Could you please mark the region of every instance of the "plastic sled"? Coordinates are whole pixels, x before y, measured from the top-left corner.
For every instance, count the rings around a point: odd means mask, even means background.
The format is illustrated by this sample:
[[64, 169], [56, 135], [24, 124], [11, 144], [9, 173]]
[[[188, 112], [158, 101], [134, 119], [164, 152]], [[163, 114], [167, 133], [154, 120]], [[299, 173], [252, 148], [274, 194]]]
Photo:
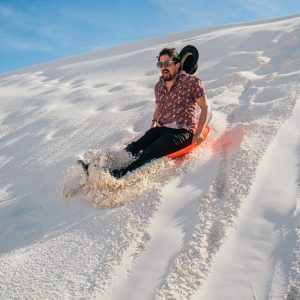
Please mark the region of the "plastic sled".
[[188, 146], [177, 151], [169, 154], [165, 155], [165, 157], [174, 159], [175, 158], [176, 158], [189, 153], [192, 152], [192, 151], [203, 143], [209, 135], [210, 133], [210, 127], [207, 125], [206, 125], [203, 130], [202, 135], [203, 133], [204, 141], [203, 139], [202, 143], [198, 144], [194, 142]]

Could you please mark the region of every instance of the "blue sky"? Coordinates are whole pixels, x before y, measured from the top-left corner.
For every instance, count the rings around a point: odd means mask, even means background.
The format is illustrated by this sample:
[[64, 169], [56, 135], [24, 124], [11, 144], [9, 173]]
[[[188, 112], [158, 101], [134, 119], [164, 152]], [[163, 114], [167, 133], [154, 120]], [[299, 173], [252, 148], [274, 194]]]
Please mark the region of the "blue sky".
[[259, 20], [291, 15], [300, 13], [300, 0], [292, 0], [183, 0], [87, 0], [0, 0], [0, 73], [11, 71], [16, 69], [73, 55], [127, 43], [133, 41], [176, 32], [180, 32], [223, 24], [238, 23], [246, 21]]

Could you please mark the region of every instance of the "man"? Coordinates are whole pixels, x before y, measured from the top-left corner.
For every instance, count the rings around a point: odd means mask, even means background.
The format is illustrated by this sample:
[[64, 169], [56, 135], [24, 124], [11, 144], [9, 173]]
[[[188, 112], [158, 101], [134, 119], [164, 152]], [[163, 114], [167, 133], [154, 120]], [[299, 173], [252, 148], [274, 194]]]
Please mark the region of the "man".
[[[115, 178], [120, 178], [128, 172], [132, 171], [153, 160], [181, 149], [189, 145], [194, 141], [199, 144], [203, 141], [202, 131], [208, 120], [209, 107], [201, 80], [197, 76], [188, 74], [181, 70], [180, 58], [174, 48], [163, 48], [159, 54], [157, 66], [161, 71], [161, 76], [155, 87], [156, 108], [154, 112], [151, 127], [141, 138], [127, 146], [125, 150], [134, 156], [135, 160], [128, 166], [113, 170], [111, 173]], [[201, 108], [201, 112], [198, 122], [196, 119], [196, 112], [197, 104]], [[88, 165], [82, 163], [87, 172]]]

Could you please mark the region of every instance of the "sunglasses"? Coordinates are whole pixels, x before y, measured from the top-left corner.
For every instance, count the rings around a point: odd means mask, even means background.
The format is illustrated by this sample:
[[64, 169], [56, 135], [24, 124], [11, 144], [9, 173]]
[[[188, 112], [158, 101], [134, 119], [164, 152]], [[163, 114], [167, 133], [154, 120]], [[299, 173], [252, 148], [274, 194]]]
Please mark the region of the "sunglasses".
[[157, 68], [162, 68], [164, 65], [164, 67], [168, 67], [171, 66], [172, 63], [174, 63], [174, 61], [170, 60], [162, 62], [157, 62]]

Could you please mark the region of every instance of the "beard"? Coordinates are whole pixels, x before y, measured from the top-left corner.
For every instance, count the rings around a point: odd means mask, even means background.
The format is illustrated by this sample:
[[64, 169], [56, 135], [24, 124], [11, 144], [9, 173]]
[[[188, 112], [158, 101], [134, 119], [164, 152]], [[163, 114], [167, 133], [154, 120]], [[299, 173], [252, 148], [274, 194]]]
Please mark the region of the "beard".
[[177, 74], [175, 71], [174, 74], [170, 73], [169, 70], [164, 70], [162, 73], [162, 74], [164, 81], [170, 81], [174, 79]]

